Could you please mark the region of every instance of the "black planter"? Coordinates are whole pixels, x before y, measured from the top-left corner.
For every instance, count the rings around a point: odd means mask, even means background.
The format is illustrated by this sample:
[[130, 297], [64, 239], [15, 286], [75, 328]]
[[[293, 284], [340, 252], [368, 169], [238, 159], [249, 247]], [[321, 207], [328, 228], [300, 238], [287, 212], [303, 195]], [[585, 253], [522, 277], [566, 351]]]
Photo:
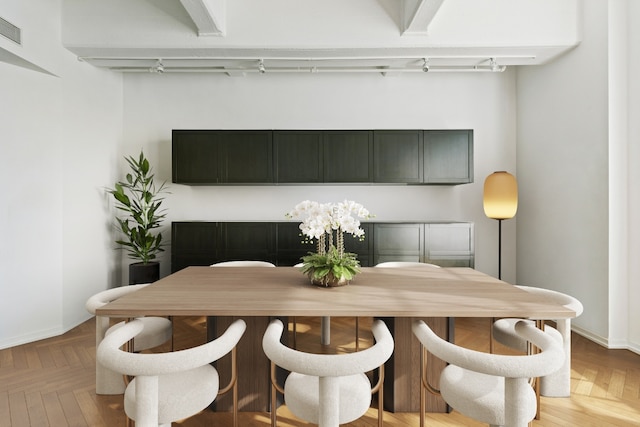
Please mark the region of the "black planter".
[[160, 276], [160, 266], [159, 262], [152, 262], [146, 263], [139, 262], [141, 263], [134, 263], [129, 265], [129, 285], [136, 284], [151, 283], [159, 280]]

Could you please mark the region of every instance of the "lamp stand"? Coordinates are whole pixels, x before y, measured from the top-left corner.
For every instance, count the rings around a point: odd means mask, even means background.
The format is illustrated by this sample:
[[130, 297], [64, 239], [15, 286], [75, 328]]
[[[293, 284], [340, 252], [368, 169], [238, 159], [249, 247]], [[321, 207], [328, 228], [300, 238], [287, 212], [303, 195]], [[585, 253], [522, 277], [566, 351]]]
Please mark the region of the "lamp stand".
[[498, 225], [499, 230], [498, 237], [498, 279], [501, 280], [501, 224], [503, 220], [501, 219], [497, 219], [499, 226]]

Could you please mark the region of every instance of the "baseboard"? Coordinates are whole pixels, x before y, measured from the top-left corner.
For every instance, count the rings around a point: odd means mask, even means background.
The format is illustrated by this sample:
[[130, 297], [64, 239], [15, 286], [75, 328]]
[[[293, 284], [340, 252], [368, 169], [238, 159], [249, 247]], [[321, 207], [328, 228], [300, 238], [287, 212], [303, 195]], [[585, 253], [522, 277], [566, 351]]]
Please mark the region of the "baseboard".
[[58, 336], [66, 332], [62, 327], [53, 327], [55, 328], [46, 329], [19, 336], [13, 337], [6, 339], [0, 340], [0, 350], [17, 346], [53, 337]]
[[606, 338], [592, 333], [588, 331], [572, 325], [572, 331], [608, 349], [625, 349], [633, 352], [640, 355], [640, 345], [626, 341], [618, 342], [613, 342]]

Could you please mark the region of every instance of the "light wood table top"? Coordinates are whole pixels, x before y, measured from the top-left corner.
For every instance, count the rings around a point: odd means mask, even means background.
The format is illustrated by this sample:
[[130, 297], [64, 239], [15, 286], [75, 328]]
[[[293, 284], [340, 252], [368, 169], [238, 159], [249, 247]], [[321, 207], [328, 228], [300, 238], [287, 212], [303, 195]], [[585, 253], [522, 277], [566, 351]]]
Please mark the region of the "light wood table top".
[[260, 268], [252, 267], [217, 268], [205, 267], [188, 267], [134, 293], [122, 297], [98, 309], [96, 314], [112, 317], [132, 317], [145, 315], [182, 316], [202, 315], [209, 316], [366, 316], [389, 317], [516, 317], [538, 319], [555, 319], [576, 317], [573, 311], [470, 268], [364, 268], [347, 287], [324, 288], [311, 285], [306, 277], [295, 267]]

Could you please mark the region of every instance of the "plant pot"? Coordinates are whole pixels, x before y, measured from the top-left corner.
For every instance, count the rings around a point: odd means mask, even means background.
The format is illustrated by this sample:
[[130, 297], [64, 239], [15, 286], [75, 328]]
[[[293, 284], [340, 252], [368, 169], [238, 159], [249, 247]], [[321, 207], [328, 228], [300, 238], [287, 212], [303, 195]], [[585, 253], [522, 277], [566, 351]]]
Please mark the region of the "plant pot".
[[144, 263], [140, 262], [138, 263], [133, 263], [129, 265], [129, 284], [131, 285], [136, 284], [151, 283], [159, 280], [160, 276], [160, 266], [159, 262], [154, 262]]
[[337, 278], [331, 274], [319, 279], [310, 277], [311, 284], [321, 287], [338, 287], [348, 285], [350, 281], [343, 277]]

